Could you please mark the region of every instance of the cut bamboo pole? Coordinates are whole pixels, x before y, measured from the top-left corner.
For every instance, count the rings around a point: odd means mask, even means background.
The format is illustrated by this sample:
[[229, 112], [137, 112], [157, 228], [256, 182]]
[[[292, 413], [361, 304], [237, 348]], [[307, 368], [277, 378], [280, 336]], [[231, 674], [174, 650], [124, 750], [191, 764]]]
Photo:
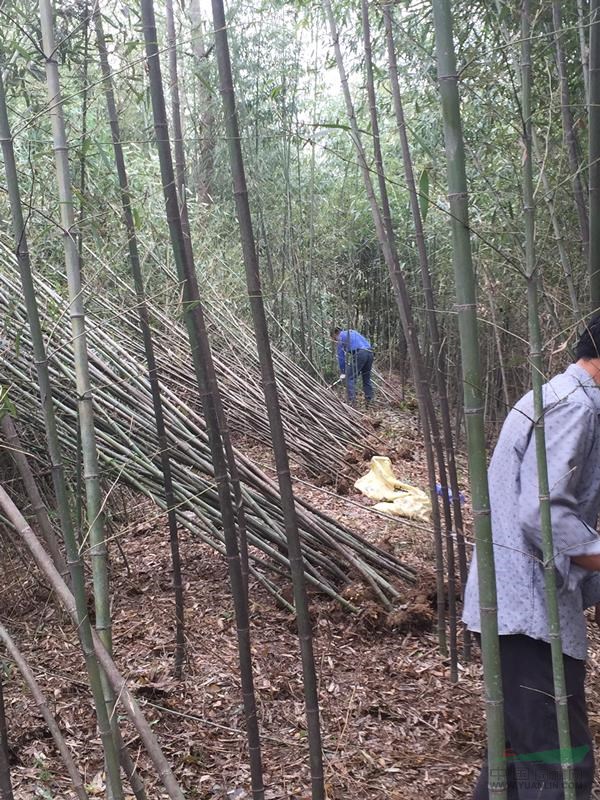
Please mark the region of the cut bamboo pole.
[[569, 718], [569, 701], [565, 676], [556, 579], [555, 552], [553, 540], [549, 478], [545, 436], [543, 387], [544, 379], [544, 368], [538, 302], [538, 271], [536, 263], [535, 238], [535, 209], [532, 158], [532, 110], [531, 15], [530, 0], [522, 0], [521, 19], [521, 101], [524, 151], [522, 183], [523, 187], [523, 207], [525, 226], [525, 246], [531, 371], [533, 390], [534, 418], [534, 432], [537, 464], [541, 531], [546, 603], [554, 685], [554, 695], [563, 778], [564, 800], [575, 800], [576, 795], [574, 779]]
[[[123, 330], [111, 329], [103, 318], [90, 318], [89, 333], [92, 375], [97, 388], [93, 398], [102, 467], [112, 477], [124, 480], [164, 507], [163, 491], [155, 476], [160, 476], [159, 446], [155, 432], [150, 390], [143, 365], [143, 351], [131, 355], [138, 328], [135, 318]], [[188, 527], [190, 509], [198, 515], [194, 533], [219, 551], [222, 540], [220, 515], [204, 421], [198, 411], [197, 388], [180, 383], [180, 371], [171, 379], [166, 368], [176, 360], [172, 349], [162, 349], [164, 370], [163, 402], [175, 485], [178, 521]], [[328, 562], [321, 582], [326, 592], [348, 609], [348, 604], [339, 593], [340, 584], [363, 577], [367, 568], [376, 569], [378, 582], [391, 600], [395, 597], [389, 575], [413, 582], [415, 574], [396, 559], [299, 499], [298, 503], [303, 550], [308, 564], [316, 564], [317, 553], [330, 554], [331, 549], [322, 536], [323, 530], [354, 553], [353, 568], [336, 556], [335, 571]], [[0, 254], [4, 267], [0, 271], [0, 309], [8, 321], [5, 340], [11, 345], [0, 352], [0, 363], [12, 381], [11, 391], [25, 423], [33, 429], [39, 428], [36, 398], [32, 396], [29, 376], [36, 358], [28, 335], [24, 307], [13, 300], [20, 290], [13, 276], [10, 254], [0, 245]], [[253, 544], [281, 566], [287, 565], [287, 549], [277, 487], [270, 478], [239, 450], [235, 454], [241, 473], [244, 502], [247, 507], [249, 534]], [[61, 436], [68, 453], [74, 453], [73, 431], [76, 418], [76, 401], [70, 394], [73, 371], [69, 349], [68, 323], [63, 320], [64, 330], [53, 327], [52, 336], [57, 345], [52, 352], [49, 367], [55, 386]], [[35, 280], [45, 321], [62, 306], [62, 299], [49, 284], [38, 275]], [[157, 354], [167, 343], [157, 339]], [[278, 547], [274, 551], [269, 544], [275, 541]], [[132, 447], [138, 455], [132, 459]]]
[[476, 543], [481, 625], [482, 653], [484, 672], [489, 772], [489, 791], [491, 800], [506, 800], [507, 795], [503, 703], [498, 633], [496, 588], [493, 544], [487, 475], [487, 466], [477, 323], [477, 310], [468, 214], [468, 197], [459, 95], [450, 0], [432, 0], [438, 77], [442, 105], [448, 181], [448, 195], [453, 244], [453, 262], [455, 275], [457, 308], [462, 360], [462, 376], [471, 490]]
[[40, 529], [54, 563], [61, 575], [65, 578], [68, 570], [53, 527], [49, 518], [46, 506], [39, 491], [24, 449], [19, 438], [15, 425], [10, 415], [6, 412], [1, 421], [1, 428], [7, 443], [10, 447], [10, 454], [18, 469], [30, 503], [35, 514]]
[[[104, 673], [110, 682], [113, 692], [123, 706], [132, 723], [138, 732], [147, 752], [153, 763], [159, 777], [171, 800], [185, 800], [184, 795], [177, 783], [170, 767], [148, 723], [139, 708], [135, 699], [127, 687], [125, 680], [116, 667], [114, 661], [97, 633], [91, 629], [93, 649]], [[29, 550], [38, 567], [49, 581], [77, 629], [79, 623], [75, 600], [34, 533], [18, 509], [2, 486], [0, 486], [0, 507], [19, 534], [23, 542]]]
[[[364, 418], [354, 409], [341, 403], [334, 393], [310, 380], [305, 371], [285, 354], [275, 351], [277, 373], [287, 430], [294, 433], [289, 438], [289, 448], [296, 461], [315, 475], [333, 475], [346, 466], [344, 462], [345, 448], [357, 449], [373, 443], [373, 435], [364, 424]], [[243, 320], [233, 312], [229, 304], [222, 302], [213, 291], [207, 301], [207, 320], [216, 351], [214, 359], [220, 385], [224, 386], [223, 398], [228, 418], [235, 429], [270, 445], [268, 421], [260, 393], [258, 360], [253, 332]], [[196, 391], [195, 383], [188, 373], [189, 345], [183, 327], [155, 304], [148, 302], [151, 317], [159, 324], [155, 334], [158, 351], [164, 347], [167, 354], [165, 376], [174, 375], [170, 385]], [[107, 312], [129, 325], [126, 313], [107, 296], [104, 300]], [[111, 276], [120, 291], [127, 289], [108, 264], [102, 263], [102, 269]], [[167, 270], [166, 274], [171, 281], [175, 277]], [[179, 372], [175, 377], [174, 358]], [[208, 284], [205, 291], [212, 291]]]
[[7, 652], [21, 673], [40, 711], [53, 738], [62, 760], [71, 779], [76, 795], [81, 800], [88, 800], [88, 795], [85, 789], [82, 777], [74, 762], [61, 731], [50, 709], [47, 701], [28, 664], [5, 627], [0, 622], [0, 639], [4, 644]]

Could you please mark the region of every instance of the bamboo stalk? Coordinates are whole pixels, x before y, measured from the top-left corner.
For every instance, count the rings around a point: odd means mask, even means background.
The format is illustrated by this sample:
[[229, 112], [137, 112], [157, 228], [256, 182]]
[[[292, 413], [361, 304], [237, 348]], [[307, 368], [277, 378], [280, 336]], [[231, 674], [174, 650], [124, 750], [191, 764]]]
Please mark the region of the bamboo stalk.
[[580, 52], [580, 56], [582, 71], [584, 86], [584, 93], [586, 105], [589, 105], [589, 49], [586, 38], [586, 31], [589, 26], [585, 19], [584, 4], [584, 0], [577, 0], [577, 25], [579, 37]]
[[600, 309], [600, 0], [590, 0], [590, 40], [589, 63], [589, 140], [589, 223], [590, 235], [589, 270], [591, 310], [595, 313]]
[[[84, 239], [81, 227], [81, 222], [84, 218], [85, 208], [86, 180], [86, 154], [88, 119], [89, 87], [88, 82], [89, 52], [89, 23], [88, 0], [83, 0], [82, 17], [83, 39], [83, 73], [81, 83], [82, 87], [81, 94], [82, 103], [81, 126], [81, 141], [79, 157], [79, 203], [78, 216], [80, 224], [77, 230], [77, 249], [81, 274], [83, 276], [84, 269], [83, 258], [83, 247]], [[76, 508], [76, 527], [78, 539], [81, 543], [83, 539], [83, 471], [81, 444], [81, 432], [78, 425], [78, 433], [79, 439], [77, 453], [75, 502]]]
[[432, 0], [438, 76], [443, 115], [448, 181], [448, 198], [450, 207], [458, 321], [462, 356], [462, 377], [473, 512], [476, 541], [476, 552], [479, 581], [482, 650], [485, 690], [489, 772], [489, 792], [491, 800], [507, 800], [503, 705], [497, 615], [497, 604], [491, 519], [489, 501], [477, 323], [477, 311], [468, 214], [468, 197], [459, 95], [450, 0]]
[[5, 627], [0, 622], [0, 638], [4, 644], [8, 653], [21, 673], [42, 715], [51, 734], [72, 782], [76, 795], [81, 800], [88, 800], [88, 796], [80, 773], [75, 764], [58, 725], [50, 709], [47, 701], [28, 664]]
[[[427, 250], [408, 139], [401, 96], [393, 31], [393, 19], [391, 6], [385, 5], [383, 9], [388, 55], [388, 64], [396, 122], [400, 138], [405, 177], [408, 190], [417, 246], [428, 325], [434, 357], [434, 366], [446, 456], [448, 460], [447, 468], [452, 496], [452, 505], [458, 546], [460, 577], [463, 593], [467, 577], [467, 560], [454, 445], [443, 361], [445, 354], [441, 343]], [[458, 681], [456, 634], [457, 630], [456, 611], [455, 566], [452, 519], [446, 478], [446, 466], [443, 457], [438, 457], [445, 520], [448, 573], [448, 595], [450, 632], [451, 680]], [[463, 644], [466, 658], [470, 653], [470, 633], [463, 627]], [[429, 404], [433, 424], [435, 420], [433, 404]], [[363, 0], [363, 6], [367, 9], [367, 0]], [[436, 438], [439, 443], [439, 434]]]
[[561, 106], [561, 115], [565, 148], [567, 152], [575, 202], [581, 233], [584, 256], [589, 258], [589, 246], [590, 234], [586, 201], [580, 169], [577, 140], [572, 114], [566, 62], [562, 39], [563, 34], [562, 21], [561, 0], [552, 0], [552, 14], [557, 66], [560, 86]]
[[[181, 223], [188, 262], [193, 263], [193, 255], [187, 199], [187, 175], [182, 122], [180, 108], [179, 84], [174, 13], [172, 0], [166, 0], [167, 41], [169, 53], [169, 71], [171, 95], [171, 114], [174, 135], [173, 139], [175, 158], [175, 178], [179, 200]], [[231, 440], [228, 423], [221, 398], [221, 391], [214, 393], [215, 408], [218, 420], [219, 432], [224, 448], [229, 476], [235, 499], [235, 507], [243, 584], [246, 592], [248, 591], [248, 574], [249, 568], [248, 559], [247, 528], [239, 472]]]
[[173, 131], [172, 141], [175, 158], [174, 166], [176, 187], [179, 198], [179, 210], [188, 260], [192, 258], [192, 247], [187, 203], [186, 166], [179, 86], [176, 43], [175, 21], [172, 0], [165, 0], [165, 10], [167, 34], [169, 85], [171, 100], [171, 119]]
[[[95, 434], [92, 394], [87, 349], [84, 301], [76, 233], [73, 196], [68, 155], [68, 148], [62, 104], [52, 9], [50, 0], [39, 0], [39, 6], [49, 105], [49, 114], [51, 121], [65, 262], [69, 294], [69, 315], [71, 322], [84, 478], [88, 529], [85, 539], [89, 539], [94, 591], [95, 626], [109, 653], [112, 648], [108, 558], [104, 527], [103, 508]], [[107, 761], [109, 789], [114, 800], [122, 800], [123, 794], [118, 764], [109, 757]], [[108, 680], [101, 672], [105, 698], [115, 742], [118, 742], [117, 719], [113, 714], [114, 698]]]
[[112, 81], [100, 11], [97, 5], [94, 15], [96, 35], [104, 84], [105, 94], [121, 197], [123, 221], [127, 235], [130, 267], [136, 294], [136, 302], [139, 319], [139, 325], [143, 340], [154, 413], [154, 418], [159, 448], [167, 515], [173, 574], [173, 588], [175, 604], [175, 646], [174, 673], [177, 678], [181, 678], [185, 650], [184, 598], [179, 542], [170, 454], [167, 440], [160, 383], [142, 275], [128, 179], [126, 169]]
[[521, 76], [524, 156], [523, 165], [523, 208], [525, 224], [525, 244], [531, 374], [533, 387], [534, 427], [540, 510], [540, 520], [544, 569], [545, 591], [554, 685], [554, 694], [563, 777], [564, 795], [565, 800], [575, 800], [576, 794], [574, 779], [568, 706], [568, 697], [564, 667], [557, 587], [550, 499], [550, 490], [545, 435], [543, 385], [544, 368], [538, 302], [538, 273], [535, 248], [535, 207], [533, 182], [531, 120], [532, 71], [531, 54], [531, 17], [530, 0], [522, 0], [521, 27]]
[[92, 647], [92, 634], [88, 616], [84, 573], [71, 516], [53, 403], [53, 392], [32, 275], [15, 162], [13, 145], [7, 112], [4, 86], [0, 70], [0, 140], [2, 147], [7, 187], [11, 209], [13, 228], [20, 279], [20, 289], [24, 300], [39, 388], [54, 489], [77, 611], [79, 634], [95, 706], [98, 727], [108, 768], [108, 781], [119, 793], [120, 777], [116, 747], [111, 730], [108, 711], [104, 699], [99, 666]]
[[325, 791], [317, 677], [313, 650], [312, 627], [308, 607], [302, 553], [288, 456], [262, 293], [260, 272], [254, 238], [240, 139], [223, 0], [212, 0], [212, 8], [220, 88], [223, 103], [235, 202], [245, 268], [247, 288], [256, 338], [264, 396], [266, 403], [281, 500], [294, 592], [294, 601], [301, 654], [311, 776], [311, 795], [314, 800], [325, 800]]
[[[581, 313], [570, 260], [565, 244], [565, 239], [554, 203], [554, 194], [545, 167], [545, 162], [541, 163], [537, 135], [532, 125], [532, 144], [537, 156], [540, 167], [542, 182], [544, 189], [544, 196], [551, 222], [562, 268], [570, 299], [574, 319], [577, 324], [581, 319]], [[591, 208], [593, 203], [592, 192], [592, 164], [590, 163], [590, 252], [588, 269], [592, 262], [592, 248], [596, 246], [593, 243], [595, 223], [592, 223], [592, 212]]]
[[[331, 35], [353, 141], [357, 155], [380, 246], [390, 275], [404, 335], [410, 356], [410, 362], [419, 409], [419, 418], [422, 428], [427, 466], [428, 481], [432, 510], [436, 567], [437, 609], [437, 625], [440, 650], [443, 655], [447, 654], [443, 547], [439, 509], [436, 487], [435, 465], [432, 446], [431, 421], [429, 410], [429, 387], [418, 342], [408, 289], [400, 267], [394, 239], [391, 234], [391, 221], [387, 226], [376, 199], [369, 169], [356, 118], [343, 61], [337, 28], [330, 0], [322, 0]], [[384, 202], [387, 196], [384, 180], [381, 180]]]
[[3, 686], [4, 682], [4, 665], [0, 661], [0, 797], [4, 800], [14, 800], [11, 779], [11, 775], [9, 758], [8, 739]]
[[253, 679], [247, 595], [242, 574], [236, 531], [236, 522], [227, 470], [226, 458], [219, 422], [219, 390], [201, 302], [191, 245], [187, 247], [179, 208], [169, 139], [153, 5], [152, 0], [141, 0], [144, 36], [146, 46], [156, 142], [158, 150], [168, 226], [174, 258], [184, 290], [184, 310], [192, 351], [193, 363], [202, 403], [223, 525], [232, 596], [235, 610], [242, 692], [247, 733], [253, 798], [263, 800], [264, 792], [261, 751]]

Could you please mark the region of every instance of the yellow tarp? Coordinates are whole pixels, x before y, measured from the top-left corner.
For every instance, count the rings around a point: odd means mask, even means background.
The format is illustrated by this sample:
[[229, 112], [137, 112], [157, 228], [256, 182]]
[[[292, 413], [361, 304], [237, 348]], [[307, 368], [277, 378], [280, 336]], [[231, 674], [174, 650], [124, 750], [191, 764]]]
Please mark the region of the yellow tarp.
[[391, 459], [381, 456], [376, 456], [371, 459], [369, 472], [354, 483], [355, 488], [368, 498], [379, 502], [374, 507], [378, 510], [396, 516], [400, 516], [426, 522], [430, 522], [431, 506], [428, 494], [422, 490], [404, 483], [397, 479], [393, 471]]

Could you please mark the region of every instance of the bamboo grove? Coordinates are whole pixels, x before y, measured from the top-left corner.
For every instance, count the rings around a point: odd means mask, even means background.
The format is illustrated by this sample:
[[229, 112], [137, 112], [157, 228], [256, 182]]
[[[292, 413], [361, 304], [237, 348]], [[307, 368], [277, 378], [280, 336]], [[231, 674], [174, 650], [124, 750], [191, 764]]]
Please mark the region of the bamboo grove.
[[[328, 798], [328, 756], [312, 601], [319, 596], [359, 619], [374, 605], [392, 615], [420, 576], [396, 551], [390, 552], [294, 492], [303, 478], [315, 491], [360, 477], [348, 453], [385, 451], [385, 434], [333, 391], [337, 371], [329, 334], [334, 321], [364, 331], [377, 346], [376, 392], [390, 407], [412, 416], [422, 445], [423, 477], [431, 503], [431, 525], [412, 524], [431, 546], [439, 656], [453, 685], [472, 657], [470, 636], [460, 623], [460, 605], [473, 543], [481, 582], [482, 651], [491, 798], [507, 797], [493, 546], [486, 469], [488, 448], [513, 401], [533, 385], [547, 599], [552, 619], [555, 700], [562, 752], [571, 747], [560, 642], [541, 388], [592, 310], [600, 308], [600, 12], [598, 1], [558, 2], [272, 2], [121, 3], [111, 0], [9, 1], [0, 6], [0, 136], [3, 158], [0, 253], [0, 407], [7, 476], [0, 487], [0, 533], [50, 588], [81, 645], [109, 798], [150, 797], [131, 742], [139, 742], [153, 779], [171, 799], [186, 797], [182, 765], [170, 760], [120, 666], [126, 654], [113, 653], [111, 559], [116, 548], [109, 522], [116, 486], [149, 499], [168, 529], [173, 608], [169, 656], [176, 681], [187, 669], [186, 565], [179, 546], [182, 531], [216, 551], [227, 565], [250, 793], [255, 800], [268, 800], [261, 702], [257, 701], [255, 662], [261, 631], [252, 611], [256, 586], [294, 618], [305, 730], [306, 797]], [[49, 730], [77, 798], [88, 797], [86, 782], [41, 684], [8, 621], [0, 618], [1, 652], [20, 673]], [[3, 695], [0, 679], [0, 798], [12, 798]], [[572, 792], [572, 765], [564, 759], [565, 798]], [[356, 582], [367, 588], [368, 604], [347, 592]], [[459, 498], [467, 486], [471, 505], [466, 514]]]

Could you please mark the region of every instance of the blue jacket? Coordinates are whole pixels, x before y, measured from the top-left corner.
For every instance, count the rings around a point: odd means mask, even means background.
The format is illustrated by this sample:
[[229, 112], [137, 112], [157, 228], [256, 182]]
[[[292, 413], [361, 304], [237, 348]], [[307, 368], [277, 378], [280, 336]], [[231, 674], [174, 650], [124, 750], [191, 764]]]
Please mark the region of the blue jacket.
[[343, 330], [338, 334], [337, 343], [337, 354], [339, 367], [341, 373], [345, 373], [346, 369], [346, 361], [345, 356], [346, 352], [350, 352], [361, 349], [370, 350], [372, 349], [369, 341], [357, 331], [352, 330]]

